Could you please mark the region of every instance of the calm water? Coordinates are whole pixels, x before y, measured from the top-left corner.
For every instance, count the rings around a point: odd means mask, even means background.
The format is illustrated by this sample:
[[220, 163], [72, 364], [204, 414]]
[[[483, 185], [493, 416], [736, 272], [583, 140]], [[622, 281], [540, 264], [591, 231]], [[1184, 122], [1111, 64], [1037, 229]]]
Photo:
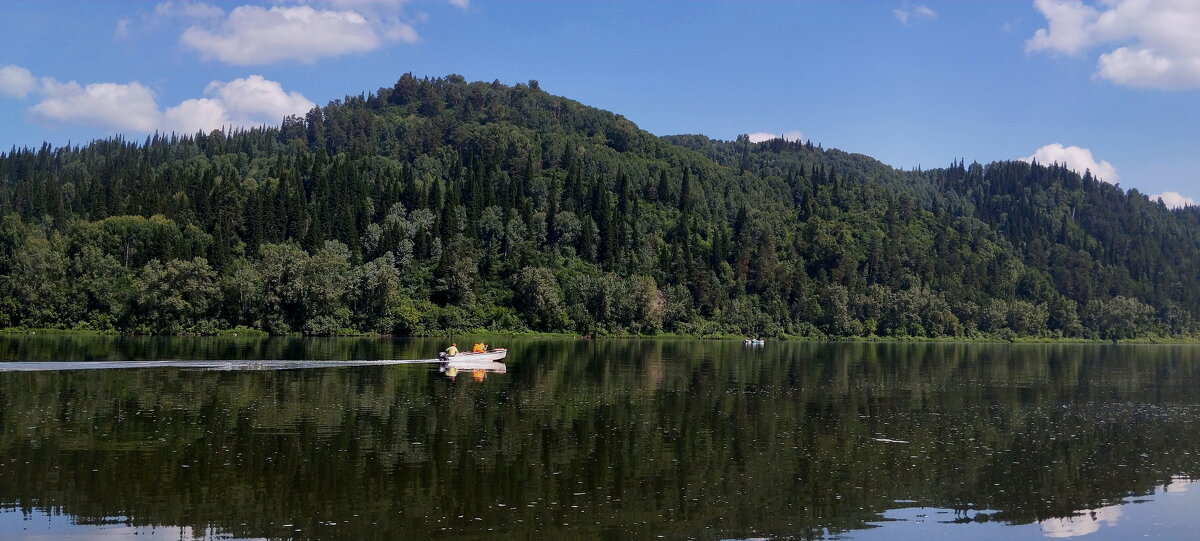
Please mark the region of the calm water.
[[[449, 378], [432, 365], [225, 372], [161, 368], [122, 370], [0, 373], [0, 539], [393, 539], [400, 538], [631, 539], [674, 538], [1013, 539], [1050, 537], [1200, 539], [1200, 411], [1200, 346], [886, 344], [772, 344], [753, 350], [733, 341], [513, 339], [493, 337], [488, 342], [510, 348], [507, 373]], [[429, 358], [444, 342], [426, 340], [27, 338], [0, 338], [0, 361], [151, 359], [346, 359]]]

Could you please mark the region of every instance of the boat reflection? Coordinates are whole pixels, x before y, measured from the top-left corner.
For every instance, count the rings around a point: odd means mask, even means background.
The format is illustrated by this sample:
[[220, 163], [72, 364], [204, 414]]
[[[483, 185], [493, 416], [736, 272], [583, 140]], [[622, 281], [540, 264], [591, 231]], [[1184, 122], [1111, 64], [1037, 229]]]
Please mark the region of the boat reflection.
[[506, 366], [504, 363], [492, 361], [454, 361], [452, 360], [439, 365], [439, 371], [454, 381], [461, 373], [469, 373], [474, 381], [484, 381], [489, 373], [495, 373], [502, 374], [506, 373]]

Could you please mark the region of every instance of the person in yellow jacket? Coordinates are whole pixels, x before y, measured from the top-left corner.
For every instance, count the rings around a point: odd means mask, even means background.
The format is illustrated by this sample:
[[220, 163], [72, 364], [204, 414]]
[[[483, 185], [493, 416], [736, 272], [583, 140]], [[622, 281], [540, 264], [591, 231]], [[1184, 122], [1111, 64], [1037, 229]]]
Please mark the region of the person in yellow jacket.
[[472, 350], [473, 353], [482, 353], [487, 351], [487, 346], [483, 343], [475, 343]]
[[456, 343], [452, 343], [450, 347], [447, 348], [445, 352], [446, 352], [447, 356], [456, 356], [459, 352], [458, 348]]

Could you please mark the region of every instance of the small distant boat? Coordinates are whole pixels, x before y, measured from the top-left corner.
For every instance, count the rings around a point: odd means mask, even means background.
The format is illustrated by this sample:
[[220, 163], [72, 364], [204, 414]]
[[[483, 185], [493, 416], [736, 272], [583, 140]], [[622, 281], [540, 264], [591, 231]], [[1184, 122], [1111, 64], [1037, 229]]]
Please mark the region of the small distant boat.
[[466, 352], [461, 352], [453, 356], [440, 357], [441, 360], [456, 366], [462, 369], [473, 369], [475, 364], [482, 368], [491, 368], [505, 358], [508, 351], [504, 348], [498, 348], [478, 353]]
[[762, 339], [748, 339], [743, 340], [743, 344], [749, 346], [763, 346], [766, 342]]
[[462, 372], [470, 373], [474, 381], [483, 381], [489, 373], [495, 373], [502, 374], [506, 373], [506, 365], [501, 361], [507, 354], [505, 349], [499, 348], [483, 352], [460, 353], [454, 356], [447, 356], [443, 353], [440, 357], [442, 364], [439, 370], [453, 380]]

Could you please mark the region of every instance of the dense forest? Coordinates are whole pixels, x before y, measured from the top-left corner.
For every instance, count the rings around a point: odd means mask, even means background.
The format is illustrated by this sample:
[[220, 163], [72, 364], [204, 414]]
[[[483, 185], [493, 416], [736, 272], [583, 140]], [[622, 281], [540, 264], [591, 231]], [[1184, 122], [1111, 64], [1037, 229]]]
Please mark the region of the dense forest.
[[336, 101], [270, 128], [150, 136], [140, 143], [118, 137], [70, 147], [15, 148], [0, 155], [0, 326], [175, 334], [254, 328], [274, 334], [423, 334], [466, 330], [698, 335], [1132, 338], [1195, 335], [1200, 314], [1200, 211], [1193, 207], [1172, 210], [1141, 195], [1052, 164], [955, 162], [941, 169], [901, 171], [862, 155], [792, 141], [719, 141], [696, 135], [655, 137], [621, 116], [543, 92], [537, 84], [468, 83], [460, 76], [418, 79], [407, 73], [392, 86]]

